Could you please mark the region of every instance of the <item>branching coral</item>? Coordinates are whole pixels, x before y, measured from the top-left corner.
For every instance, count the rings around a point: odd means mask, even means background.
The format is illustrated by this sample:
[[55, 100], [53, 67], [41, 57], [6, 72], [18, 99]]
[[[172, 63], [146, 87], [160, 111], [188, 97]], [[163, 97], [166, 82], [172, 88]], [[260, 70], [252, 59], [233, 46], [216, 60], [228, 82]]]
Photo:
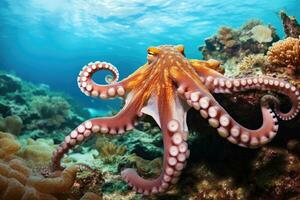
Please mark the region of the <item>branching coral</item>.
[[270, 68], [267, 70], [278, 72], [287, 73], [290, 75], [295, 76], [299, 75], [300, 71], [300, 39], [292, 38], [290, 37], [283, 40], [281, 40], [273, 44], [273, 46], [269, 48], [267, 55], [268, 60], [274, 67], [270, 69]]
[[252, 54], [247, 56], [238, 64], [239, 72], [240, 70], [240, 75], [261, 75], [261, 69], [268, 64], [266, 58], [267, 57], [262, 54]]

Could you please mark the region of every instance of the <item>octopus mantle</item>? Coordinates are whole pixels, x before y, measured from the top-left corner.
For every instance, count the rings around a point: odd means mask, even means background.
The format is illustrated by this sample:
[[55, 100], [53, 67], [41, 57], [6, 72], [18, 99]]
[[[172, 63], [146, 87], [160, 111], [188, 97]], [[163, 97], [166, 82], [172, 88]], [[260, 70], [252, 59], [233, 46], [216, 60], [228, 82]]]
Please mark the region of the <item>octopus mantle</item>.
[[[235, 79], [228, 79], [215, 70], [219, 68], [219, 62], [212, 60], [204, 61], [187, 59], [184, 54], [184, 48], [181, 44], [177, 46], [161, 46], [148, 48], [148, 62], [127, 78], [117, 83], [119, 74], [117, 69], [111, 64], [103, 62], [90, 63], [81, 70], [78, 79], [78, 84], [83, 93], [87, 95], [104, 99], [108, 98], [121, 97], [126, 99], [126, 105], [116, 116], [90, 119], [81, 124], [68, 135], [53, 154], [52, 161], [52, 170], [61, 170], [60, 160], [72, 148], [94, 134], [121, 134], [133, 128], [139, 118], [144, 114], [151, 115], [159, 125], [163, 133], [164, 149], [164, 156], [163, 169], [160, 176], [155, 179], [147, 180], [139, 176], [135, 169], [126, 169], [121, 172], [123, 179], [138, 192], [147, 195], [166, 191], [173, 184], [177, 182], [182, 171], [186, 165], [190, 152], [187, 145], [188, 129], [186, 122], [187, 111], [192, 107], [200, 112], [201, 116], [206, 119], [211, 126], [217, 129], [220, 136], [225, 138], [230, 142], [243, 147], [255, 148], [267, 143], [276, 135], [278, 128], [277, 117], [283, 120], [290, 120], [298, 114], [300, 107], [300, 98], [298, 89], [289, 83], [282, 80], [269, 77], [251, 77]], [[228, 93], [239, 92], [253, 89], [279, 92], [288, 96], [293, 104], [288, 113], [282, 113], [279, 109], [279, 100], [269, 95], [264, 96], [261, 101], [261, 108], [263, 119], [261, 127], [255, 130], [247, 129], [234, 120], [220, 104], [213, 97], [212, 93]], [[99, 70], [108, 70], [113, 74], [113, 78], [107, 79], [108, 85], [98, 85], [92, 79], [92, 75]], [[274, 104], [274, 113], [269, 106], [270, 102]]]

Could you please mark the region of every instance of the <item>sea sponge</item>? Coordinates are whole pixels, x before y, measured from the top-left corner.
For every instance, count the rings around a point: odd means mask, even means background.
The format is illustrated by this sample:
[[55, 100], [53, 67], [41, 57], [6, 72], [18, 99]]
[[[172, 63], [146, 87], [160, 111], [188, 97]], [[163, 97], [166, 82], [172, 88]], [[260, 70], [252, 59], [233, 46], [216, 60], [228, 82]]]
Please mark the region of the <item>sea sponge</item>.
[[272, 70], [276, 72], [281, 71], [287, 73], [291, 75], [296, 75], [300, 73], [300, 39], [289, 37], [287, 38], [279, 41], [275, 43], [270, 47], [268, 52], [267, 53], [267, 57], [269, 62], [277, 68], [270, 69], [268, 70]]
[[133, 154], [129, 156], [128, 159], [134, 166], [137, 170], [139, 174], [141, 174], [146, 177], [156, 177], [160, 175], [162, 164], [162, 159], [160, 158], [156, 158], [153, 160], [146, 160], [140, 157], [135, 154]]
[[273, 39], [272, 34], [272, 30], [267, 26], [262, 25], [258, 25], [254, 27], [251, 30], [252, 35], [251, 38], [260, 43], [264, 43], [271, 42]]

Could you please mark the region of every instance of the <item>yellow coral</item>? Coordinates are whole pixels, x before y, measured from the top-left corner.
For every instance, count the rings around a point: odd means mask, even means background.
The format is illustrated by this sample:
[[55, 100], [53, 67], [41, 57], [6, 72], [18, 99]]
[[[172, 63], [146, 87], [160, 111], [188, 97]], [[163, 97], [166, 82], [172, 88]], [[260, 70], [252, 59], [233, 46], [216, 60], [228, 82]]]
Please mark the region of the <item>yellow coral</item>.
[[[300, 70], [300, 39], [298, 39], [289, 37], [287, 38], [279, 41], [275, 43], [270, 47], [268, 52], [267, 53], [267, 57], [269, 62], [274, 65], [278, 67], [287, 68], [292, 71], [289, 73], [295, 73]], [[275, 68], [274, 71], [276, 71]]]
[[238, 65], [238, 69], [239, 67], [240, 74], [245, 74], [250, 75], [248, 74], [255, 75], [260, 75], [262, 74], [261, 69], [268, 64], [267, 63], [267, 57], [262, 54], [252, 54], [243, 58], [243, 59]]

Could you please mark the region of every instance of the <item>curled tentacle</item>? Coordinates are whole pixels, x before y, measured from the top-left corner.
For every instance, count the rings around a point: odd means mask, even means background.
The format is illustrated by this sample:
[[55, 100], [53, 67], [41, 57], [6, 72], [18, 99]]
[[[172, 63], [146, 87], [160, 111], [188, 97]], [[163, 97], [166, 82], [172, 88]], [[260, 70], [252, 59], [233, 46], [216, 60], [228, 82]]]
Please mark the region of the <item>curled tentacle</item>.
[[131, 168], [123, 170], [121, 174], [125, 181], [137, 191], [146, 195], [153, 194], [166, 191], [171, 185], [177, 183], [180, 174], [186, 164], [186, 160], [189, 156], [190, 153], [186, 142], [187, 138], [187, 133], [182, 130], [181, 129], [178, 121], [173, 119], [174, 120], [169, 121], [167, 128], [163, 128], [164, 142], [164, 155], [163, 170], [161, 174], [158, 178], [151, 180], [147, 180], [141, 177], [137, 174], [136, 170]]
[[[103, 62], [96, 62], [94, 63], [89, 63], [87, 66], [83, 67], [82, 71], [79, 73], [78, 80], [78, 85], [82, 92], [88, 96], [91, 96], [103, 98], [103, 99], [116, 97], [117, 96], [123, 97], [125, 94], [125, 89], [122, 83], [117, 82], [119, 78], [119, 73], [116, 67], [109, 63]], [[92, 75], [99, 70], [106, 70], [110, 71], [113, 75], [113, 77], [107, 76], [105, 79], [108, 84], [109, 82], [109, 85], [99, 85], [95, 83], [92, 79]]]
[[290, 120], [294, 118], [299, 113], [300, 107], [300, 97], [299, 90], [294, 86], [286, 81], [270, 77], [253, 77], [236, 79], [220, 78], [214, 78], [210, 76], [206, 78], [205, 83], [212, 92], [217, 93], [229, 93], [243, 91], [251, 89], [268, 90], [281, 93], [288, 96], [290, 98], [292, 105], [291, 109], [286, 113], [281, 112], [279, 108], [279, 101], [275, 101], [275, 112], [280, 119], [285, 120]]
[[121, 112], [116, 116], [108, 118], [96, 118], [88, 120], [80, 125], [70, 133], [58, 147], [54, 153], [53, 152], [51, 170], [53, 171], [62, 169], [61, 164], [61, 160], [64, 155], [71, 149], [75, 146], [81, 143], [94, 134], [108, 134], [113, 135], [118, 134], [122, 134], [126, 131], [133, 129], [135, 121], [135, 117], [136, 117], [135, 113], [129, 114], [123, 113], [125, 112]]

